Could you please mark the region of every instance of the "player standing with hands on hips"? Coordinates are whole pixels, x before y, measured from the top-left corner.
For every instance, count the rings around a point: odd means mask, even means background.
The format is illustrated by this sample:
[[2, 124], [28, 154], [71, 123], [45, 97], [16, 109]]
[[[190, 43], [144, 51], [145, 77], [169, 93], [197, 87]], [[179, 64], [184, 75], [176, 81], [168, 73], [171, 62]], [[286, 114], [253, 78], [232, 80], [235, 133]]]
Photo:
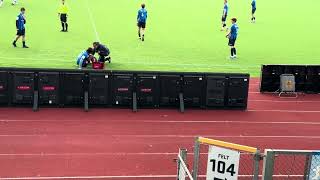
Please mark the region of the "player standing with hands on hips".
[[20, 13], [17, 17], [16, 22], [16, 26], [17, 32], [16, 37], [12, 44], [13, 44], [14, 47], [17, 47], [16, 43], [19, 38], [22, 37], [23, 47], [24, 48], [28, 48], [30, 47], [26, 46], [25, 37], [25, 26], [26, 22], [25, 13], [25, 8], [21, 8]]
[[62, 32], [68, 32], [68, 25], [67, 20], [68, 12], [68, 8], [65, 3], [65, 0], [62, 0], [62, 4], [60, 6], [58, 15], [60, 18], [61, 23], [62, 27], [61, 33]]
[[232, 26], [231, 26], [229, 31], [226, 37], [229, 39], [228, 45], [231, 47], [231, 54], [230, 59], [234, 59], [238, 56], [236, 56], [237, 52], [236, 51], [235, 44], [238, 34], [238, 29], [239, 29], [236, 23], [237, 21], [237, 19], [236, 18], [232, 18], [231, 21], [232, 22]]
[[138, 12], [137, 18], [138, 32], [139, 40], [140, 38], [143, 42], [144, 41], [144, 37], [146, 25], [147, 17], [147, 10], [145, 8], [145, 4], [141, 4], [141, 8]]

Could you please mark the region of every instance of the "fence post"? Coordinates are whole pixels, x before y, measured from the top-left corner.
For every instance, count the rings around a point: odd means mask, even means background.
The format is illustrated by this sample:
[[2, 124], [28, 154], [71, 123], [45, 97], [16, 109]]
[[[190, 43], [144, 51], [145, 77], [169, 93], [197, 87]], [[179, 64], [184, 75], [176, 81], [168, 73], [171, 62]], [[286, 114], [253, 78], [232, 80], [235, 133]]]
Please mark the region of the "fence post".
[[[187, 150], [185, 149], [179, 149], [179, 154], [184, 162], [185, 162], [186, 165], [187, 163]], [[177, 163], [177, 180], [179, 180], [180, 174], [180, 162], [181, 164], [180, 159], [178, 156]]]
[[306, 160], [304, 172], [304, 180], [308, 180], [309, 178], [309, 174], [311, 166], [312, 154], [308, 154], [306, 157]]
[[274, 166], [274, 161], [275, 153], [274, 151], [270, 149], [266, 149], [265, 151], [265, 155], [263, 165], [264, 169], [263, 170], [263, 175], [262, 179], [265, 180], [272, 180], [273, 176]]
[[256, 150], [258, 151], [254, 154], [254, 169], [253, 180], [259, 180], [259, 166], [261, 158], [260, 150]]
[[194, 151], [194, 155], [193, 170], [193, 174], [192, 172], [193, 178], [195, 180], [197, 180], [198, 174], [199, 162], [200, 148], [199, 137], [196, 137], [195, 140]]

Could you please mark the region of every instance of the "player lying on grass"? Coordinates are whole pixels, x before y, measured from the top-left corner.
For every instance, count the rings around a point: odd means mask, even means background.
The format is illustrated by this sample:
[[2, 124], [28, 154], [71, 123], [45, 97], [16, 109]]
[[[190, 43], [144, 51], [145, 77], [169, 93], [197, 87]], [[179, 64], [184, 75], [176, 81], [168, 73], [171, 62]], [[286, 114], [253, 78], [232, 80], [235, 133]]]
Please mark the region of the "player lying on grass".
[[256, 0], [252, 0], [251, 7], [252, 5], [252, 18], [251, 19], [252, 23], [255, 23], [256, 19], [255, 17], [256, 7]]
[[147, 10], [145, 8], [145, 4], [143, 4], [142, 3], [141, 8], [138, 12], [137, 18], [138, 32], [139, 40], [140, 38], [143, 42], [144, 40], [145, 32], [147, 17]]
[[221, 31], [224, 31], [226, 27], [226, 21], [229, 9], [228, 5], [227, 0], [224, 0], [223, 14], [222, 17], [222, 26]]
[[94, 55], [93, 57], [94, 52], [93, 48], [89, 47], [88, 49], [80, 53], [79, 56], [78, 56], [76, 61], [79, 68], [80, 69], [85, 68], [83, 67], [87, 67], [88, 64], [95, 62], [95, 60]]
[[106, 62], [104, 61], [109, 61], [107, 62], [111, 63], [110, 51], [106, 46], [101, 44], [98, 42], [94, 42], [93, 45], [94, 49], [94, 53], [92, 54], [98, 53], [99, 57], [98, 61], [102, 63]]
[[20, 13], [17, 17], [16, 20], [16, 26], [17, 32], [16, 37], [12, 44], [13, 44], [14, 47], [17, 47], [16, 43], [20, 38], [21, 37], [22, 37], [23, 47], [24, 48], [28, 48], [30, 47], [26, 46], [25, 37], [25, 26], [26, 22], [25, 13], [25, 8], [21, 8]]
[[238, 56], [236, 56], [237, 52], [236, 51], [235, 44], [238, 34], [238, 29], [239, 29], [236, 23], [237, 21], [236, 17], [231, 19], [232, 26], [231, 26], [229, 31], [226, 37], [229, 39], [228, 45], [231, 47], [231, 54], [230, 58], [233, 59], [234, 59]]

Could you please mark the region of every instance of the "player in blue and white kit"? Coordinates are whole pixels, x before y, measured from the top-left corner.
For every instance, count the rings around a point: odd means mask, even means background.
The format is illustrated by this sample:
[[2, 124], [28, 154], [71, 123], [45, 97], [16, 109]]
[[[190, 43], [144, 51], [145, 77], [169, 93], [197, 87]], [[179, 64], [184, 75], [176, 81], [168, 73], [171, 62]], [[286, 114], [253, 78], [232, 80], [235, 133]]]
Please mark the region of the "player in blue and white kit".
[[141, 8], [138, 12], [137, 18], [138, 32], [139, 40], [140, 38], [143, 42], [144, 41], [144, 37], [145, 33], [146, 23], [148, 15], [147, 10], [145, 8], [145, 4], [143, 4], [142, 3]]
[[90, 60], [91, 58], [89, 57], [93, 57], [93, 52], [94, 52], [93, 48], [89, 48], [85, 51], [81, 52], [78, 56], [76, 60], [77, 66], [78, 64], [79, 69], [83, 69], [82, 68], [87, 66], [90, 62], [92, 60]]
[[226, 37], [229, 39], [228, 45], [231, 47], [231, 54], [230, 58], [233, 59], [234, 59], [238, 56], [236, 56], [237, 52], [236, 51], [235, 44], [238, 34], [238, 29], [239, 29], [236, 23], [237, 21], [236, 17], [231, 19], [232, 25], [233, 26], [231, 26], [229, 31]]
[[16, 22], [16, 26], [17, 32], [16, 37], [12, 44], [13, 44], [14, 47], [18, 47], [16, 45], [17, 40], [21, 37], [22, 37], [23, 47], [24, 48], [28, 48], [30, 47], [26, 46], [25, 37], [25, 26], [26, 22], [25, 13], [25, 8], [21, 8], [21, 12], [20, 13], [17, 17]]
[[229, 9], [229, 7], [227, 1], [228, 0], [224, 0], [224, 4], [222, 18], [222, 27], [221, 31], [225, 30], [226, 26], [226, 21]]
[[251, 7], [252, 5], [252, 18], [251, 19], [252, 23], [254, 23], [256, 19], [255, 17], [256, 7], [256, 0], [252, 0]]

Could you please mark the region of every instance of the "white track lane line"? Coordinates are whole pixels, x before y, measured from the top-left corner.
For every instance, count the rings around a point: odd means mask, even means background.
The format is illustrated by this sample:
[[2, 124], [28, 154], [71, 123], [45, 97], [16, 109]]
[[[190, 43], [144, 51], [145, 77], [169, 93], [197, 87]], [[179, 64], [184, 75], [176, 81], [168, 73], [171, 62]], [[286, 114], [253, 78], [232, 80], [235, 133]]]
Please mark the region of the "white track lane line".
[[[0, 178], [0, 179], [7, 180], [47, 180], [66, 179], [127, 179], [136, 178], [134, 179], [141, 178], [141, 179], [148, 178], [175, 178], [178, 176], [176, 175], [138, 175], [134, 176], [55, 176], [49, 177], [51, 176], [45, 177], [16, 177]], [[305, 175], [273, 175], [273, 177], [281, 177], [285, 178], [292, 177], [302, 177]], [[254, 175], [238, 175], [238, 177], [251, 177]], [[207, 177], [204, 175], [199, 175], [199, 177]]]
[[148, 153], [147, 152], [133, 153], [122, 152], [114, 153], [100, 153], [94, 152], [92, 153], [0, 153], [0, 156], [43, 156], [41, 157], [46, 156], [148, 156], [146, 155], [154, 156], [159, 155], [164, 156], [177, 155], [177, 153], [173, 152], [166, 152]]
[[285, 124], [283, 125], [292, 124], [309, 125], [320, 125], [320, 122], [304, 122], [300, 121], [295, 122], [283, 121], [276, 122], [264, 121], [195, 121], [197, 120], [191, 121], [163, 121], [159, 120], [155, 121], [150, 120], [152, 121], [142, 121], [145, 123], [215, 123], [219, 124], [224, 123], [243, 124]]
[[253, 136], [247, 135], [216, 135], [204, 134], [184, 135], [111, 135], [91, 134], [83, 134], [69, 135], [61, 134], [63, 135], [43, 134], [1, 134], [0, 137], [43, 137], [66, 136], [70, 137], [74, 136], [81, 137], [105, 137], [103, 136], [112, 137], [120, 137], [147, 138], [193, 138], [197, 136], [201, 136], [211, 138], [285, 138], [290, 139], [288, 138], [297, 139], [320, 139], [320, 136], [295, 136], [285, 135], [287, 136], [267, 135], [262, 136], [256, 135], [251, 135]]
[[319, 111], [312, 111], [296, 110], [276, 110], [272, 109], [268, 110], [260, 110], [250, 109], [246, 111], [249, 112], [274, 112], [289, 113], [320, 113], [320, 109]]
[[[224, 121], [212, 121], [192, 120], [186, 121], [180, 120], [182, 121], [176, 120], [144, 120], [140, 121], [132, 120], [113, 120], [110, 122], [119, 122], [124, 123], [122, 122], [130, 123], [134, 122], [135, 123], [202, 123], [221, 124], [229, 123], [240, 124], [282, 124], [286, 125], [291, 124], [310, 125], [320, 125], [320, 122], [310, 121], [273, 121]], [[60, 122], [60, 120], [54, 120], [56, 119], [50, 120], [10, 120], [0, 119], [0, 122], [48, 122]], [[63, 122], [79, 122], [79, 120], [63, 120]], [[105, 122], [105, 120], [94, 120], [94, 122]]]

